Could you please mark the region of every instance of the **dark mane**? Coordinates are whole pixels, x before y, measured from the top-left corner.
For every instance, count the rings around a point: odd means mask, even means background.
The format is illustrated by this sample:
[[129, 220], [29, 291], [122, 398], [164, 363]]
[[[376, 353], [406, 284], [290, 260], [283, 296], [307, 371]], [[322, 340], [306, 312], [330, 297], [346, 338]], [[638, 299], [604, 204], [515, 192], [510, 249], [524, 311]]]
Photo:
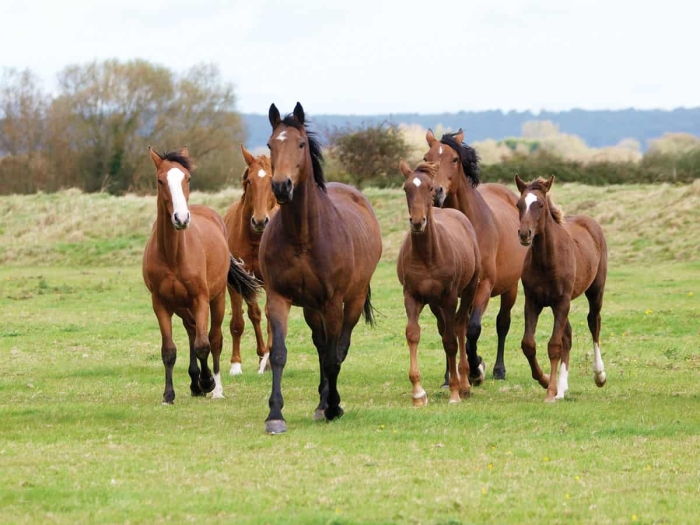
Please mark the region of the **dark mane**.
[[191, 171], [195, 168], [191, 158], [182, 155], [180, 150], [176, 151], [171, 151], [158, 155], [164, 160], [175, 162], [181, 164], [187, 171]]
[[310, 154], [311, 156], [315, 182], [322, 191], [326, 191], [325, 181], [322, 163], [323, 161], [322, 148], [316, 133], [310, 131], [291, 114], [289, 114], [280, 122], [286, 125], [294, 128], [300, 131], [304, 130], [307, 136]]
[[440, 142], [452, 148], [458, 154], [466, 176], [470, 181], [473, 187], [477, 187], [480, 181], [479, 176], [480, 176], [479, 159], [477, 152], [471, 147], [463, 143], [460, 144], [455, 138], [456, 133], [447, 133], [442, 136]]

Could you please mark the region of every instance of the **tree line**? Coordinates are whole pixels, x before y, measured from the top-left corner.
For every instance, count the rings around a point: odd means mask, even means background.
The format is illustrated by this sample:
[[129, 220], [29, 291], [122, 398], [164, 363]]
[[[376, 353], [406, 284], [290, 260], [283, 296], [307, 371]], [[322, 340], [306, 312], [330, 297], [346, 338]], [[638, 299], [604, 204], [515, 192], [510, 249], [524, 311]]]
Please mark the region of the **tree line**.
[[141, 59], [128, 61], [110, 60], [67, 66], [58, 74], [56, 94], [49, 93], [31, 70], [4, 69], [0, 82], [0, 193], [32, 193], [38, 191], [50, 192], [69, 187], [77, 187], [87, 192], [104, 191], [117, 194], [150, 190], [154, 187], [153, 170], [146, 150], [149, 145], [160, 151], [188, 146], [196, 160], [198, 169], [193, 177], [193, 188], [217, 188], [238, 178], [244, 167], [238, 146], [245, 138], [241, 119], [235, 108], [236, 99], [233, 86], [223, 80], [217, 66], [209, 64], [197, 64], [181, 74]]

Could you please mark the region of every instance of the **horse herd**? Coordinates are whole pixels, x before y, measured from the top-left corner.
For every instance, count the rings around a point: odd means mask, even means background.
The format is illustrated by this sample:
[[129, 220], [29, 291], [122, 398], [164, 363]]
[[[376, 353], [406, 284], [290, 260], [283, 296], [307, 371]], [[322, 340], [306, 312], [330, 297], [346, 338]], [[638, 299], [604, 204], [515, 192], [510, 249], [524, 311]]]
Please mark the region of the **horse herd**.
[[[283, 118], [273, 103], [270, 108], [270, 157], [254, 156], [241, 146], [246, 165], [241, 199], [230, 207], [223, 219], [210, 208], [188, 204], [192, 162], [186, 149], [161, 155], [150, 149], [157, 176], [157, 217], [144, 253], [143, 276], [161, 332], [165, 382], [163, 403], [173, 404], [175, 396], [171, 377], [177, 353], [172, 337], [172, 314], [180, 316], [189, 336], [191, 395], [223, 397], [220, 366], [226, 289], [230, 293], [233, 314], [229, 325], [233, 341], [230, 374], [240, 374], [244, 300], [255, 332], [260, 373], [272, 368], [272, 388], [265, 431], [271, 434], [286, 432], [281, 381], [287, 358], [286, 338], [290, 306], [301, 306], [317, 350], [320, 368], [319, 401], [313, 419], [333, 420], [343, 415], [336, 381], [350, 345], [352, 332], [362, 315], [369, 324], [374, 323], [370, 281], [382, 253], [380, 226], [369, 202], [357, 189], [344, 184], [324, 182], [321, 147], [315, 135], [306, 129], [304, 109], [298, 102], [292, 113]], [[606, 380], [600, 349], [600, 318], [607, 268], [607, 247], [601, 227], [586, 216], [563, 216], [548, 196], [555, 176], [526, 183], [516, 176], [520, 197], [501, 184], [480, 184], [477, 153], [464, 143], [462, 130], [436, 138], [430, 130], [426, 135], [429, 150], [415, 169], [400, 161], [411, 226], [398, 256], [397, 271], [403, 289], [414, 406], [427, 404], [427, 395], [421, 385], [416, 353], [420, 338], [419, 314], [427, 304], [436, 318], [446, 357], [445, 380], [451, 404], [469, 396], [471, 386], [484, 382], [484, 363], [477, 351], [482, 318], [491, 297], [501, 296], [497, 319], [498, 351], [493, 371], [494, 379], [505, 379], [504, 348], [520, 279], [525, 293], [525, 332], [521, 345], [534, 377], [547, 391], [545, 402], [563, 398], [567, 390], [572, 331], [568, 316], [571, 300], [585, 292], [589, 305], [588, 324], [594, 341], [594, 381], [600, 387]], [[537, 363], [534, 332], [543, 307], [552, 307], [555, 323], [548, 346], [551, 369], [546, 375]], [[262, 286], [266, 290], [267, 341], [261, 330], [261, 310], [255, 297]], [[213, 359], [213, 374], [207, 363], [210, 352]]]

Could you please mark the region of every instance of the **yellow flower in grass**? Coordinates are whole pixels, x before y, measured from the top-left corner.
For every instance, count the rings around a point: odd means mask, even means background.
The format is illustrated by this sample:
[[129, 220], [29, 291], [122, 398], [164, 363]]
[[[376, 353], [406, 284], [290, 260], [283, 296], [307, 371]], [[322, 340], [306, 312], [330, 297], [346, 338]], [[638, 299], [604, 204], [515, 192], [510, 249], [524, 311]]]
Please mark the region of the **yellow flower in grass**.
[[550, 460], [550, 458], [546, 456], [543, 459], [544, 462], [549, 462]]
[[693, 292], [689, 292], [688, 295], [688, 297], [693, 297], [694, 295], [694, 293]]
[[493, 469], [493, 464], [491, 463], [488, 464], [488, 468], [489, 470]]
[[645, 311], [645, 315], [649, 315], [653, 313], [653, 310], [650, 308], [649, 308]]
[[635, 514], [634, 513], [631, 517], [631, 521], [635, 521], [635, 523], [638, 519], [638, 516]]

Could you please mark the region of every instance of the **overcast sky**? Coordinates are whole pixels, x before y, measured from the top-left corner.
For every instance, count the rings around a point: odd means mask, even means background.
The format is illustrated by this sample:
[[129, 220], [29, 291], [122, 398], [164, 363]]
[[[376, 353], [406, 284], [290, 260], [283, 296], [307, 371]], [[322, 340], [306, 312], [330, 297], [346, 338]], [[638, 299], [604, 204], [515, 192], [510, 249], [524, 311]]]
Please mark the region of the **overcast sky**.
[[363, 114], [407, 112], [426, 113], [495, 109], [538, 110], [693, 107], [700, 106], [700, 69], [698, 64], [700, 4], [688, 1], [608, 0], [479, 0], [445, 1], [319, 0], [173, 1], [153, 0], [63, 1], [0, 0], [4, 25], [0, 34], [0, 65], [33, 70], [53, 88], [56, 73], [65, 65], [109, 58], [143, 58], [179, 71], [201, 61], [218, 63], [224, 78], [235, 85], [239, 111], [265, 114], [271, 102], [287, 113], [298, 99], [309, 113]]

